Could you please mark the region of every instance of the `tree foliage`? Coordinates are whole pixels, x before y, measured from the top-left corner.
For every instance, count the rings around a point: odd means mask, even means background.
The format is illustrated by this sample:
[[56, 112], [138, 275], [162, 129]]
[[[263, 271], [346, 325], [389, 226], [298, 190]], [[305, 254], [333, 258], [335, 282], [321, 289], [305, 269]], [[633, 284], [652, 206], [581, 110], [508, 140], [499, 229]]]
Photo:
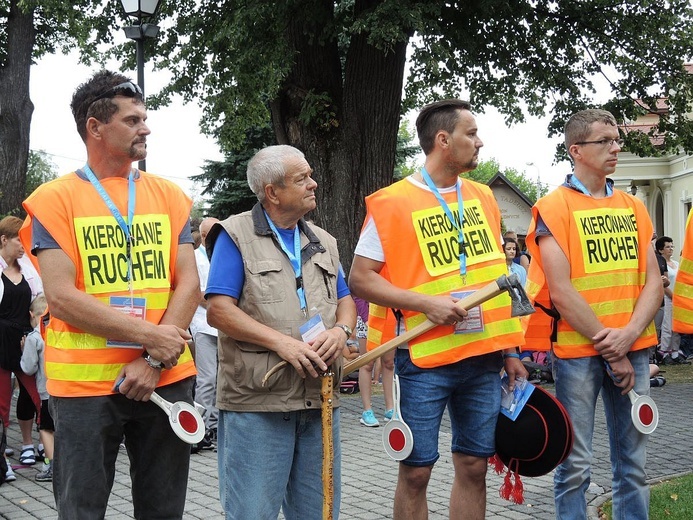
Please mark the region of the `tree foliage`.
[[[549, 132], [559, 133], [567, 116], [577, 110], [594, 105], [595, 77], [607, 77], [614, 96], [607, 106], [622, 120], [633, 120], [644, 106], [655, 106], [654, 98], [666, 97], [672, 113], [663, 118], [659, 129], [668, 131], [664, 149], [693, 151], [693, 124], [683, 117], [693, 96], [693, 80], [682, 66], [692, 47], [691, 7], [688, 0], [580, 0], [483, 0], [438, 2], [406, 0], [288, 0], [284, 2], [227, 0], [179, 0], [171, 25], [162, 37], [160, 66], [173, 70], [174, 79], [159, 100], [176, 91], [189, 100], [201, 98], [205, 111], [203, 128], [217, 137], [227, 151], [242, 145], [250, 128], [260, 126], [270, 118], [277, 142], [293, 144], [305, 152], [321, 186], [315, 219], [339, 238], [343, 256], [350, 256], [363, 214], [363, 197], [392, 181], [400, 113], [438, 97], [453, 96], [468, 98], [479, 112], [487, 106], [496, 106], [510, 122], [523, 121], [525, 113], [538, 116], [550, 110], [554, 116]], [[656, 154], [649, 140], [627, 135], [630, 152]], [[410, 50], [406, 88], [402, 97], [407, 46]]]
[[57, 167], [48, 154], [42, 150], [30, 150], [28, 163], [25, 196], [27, 197], [37, 188], [44, 183], [54, 179], [58, 177]]
[[[98, 51], [98, 43], [112, 43], [113, 28], [119, 24], [124, 15], [118, 2], [105, 2], [93, 0], [0, 0], [0, 214], [7, 213], [19, 214], [26, 187], [29, 157], [29, 136], [33, 105], [29, 95], [30, 71], [32, 64], [43, 56], [58, 51], [67, 52], [70, 48], [80, 47], [84, 61], [103, 58]], [[70, 78], [69, 73], [55, 81], [63, 81]], [[83, 78], [74, 78], [76, 83]]]

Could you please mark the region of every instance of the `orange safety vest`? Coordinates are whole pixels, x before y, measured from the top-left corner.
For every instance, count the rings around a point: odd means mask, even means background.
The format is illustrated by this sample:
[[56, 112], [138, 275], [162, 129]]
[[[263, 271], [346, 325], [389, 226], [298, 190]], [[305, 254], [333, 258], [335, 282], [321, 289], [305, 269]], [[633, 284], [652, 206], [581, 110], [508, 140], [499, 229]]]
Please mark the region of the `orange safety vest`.
[[[543, 307], [550, 310], [552, 306], [548, 291], [548, 286], [545, 284], [544, 275], [539, 265], [532, 261], [529, 266], [525, 290], [529, 298], [533, 302], [535, 309], [535, 313], [520, 318], [524, 332], [525, 342], [524, 350], [531, 351], [549, 351], [551, 348], [551, 336], [553, 331], [554, 319], [541, 308]], [[530, 233], [534, 224], [533, 221], [530, 226]]]
[[[543, 265], [536, 239], [536, 221], [540, 216], [570, 262], [572, 285], [588, 303], [604, 327], [622, 328], [629, 322], [646, 279], [647, 255], [653, 230], [651, 221], [643, 204], [633, 196], [617, 190], [608, 199], [597, 199], [563, 186], [538, 201], [532, 209], [533, 218], [526, 241], [532, 257], [530, 272], [532, 281], [528, 282], [529, 296], [536, 297], [544, 287]], [[590, 339], [577, 332], [565, 319], [559, 319], [557, 329], [557, 339], [553, 346], [559, 358], [574, 358], [598, 355]], [[654, 322], [650, 324], [630, 348], [634, 351], [653, 346], [657, 343]]]
[[672, 303], [673, 307], [672, 327], [675, 332], [686, 334], [693, 334], [693, 231], [692, 218], [693, 212], [689, 212], [685, 233], [680, 264], [674, 287]]
[[[368, 328], [367, 341], [366, 345], [367, 351], [370, 351], [382, 344], [383, 344], [397, 336], [397, 319], [392, 309], [379, 305], [373, 303], [369, 303]], [[389, 280], [387, 272], [387, 266], [383, 266], [380, 275]]]
[[[383, 248], [388, 278], [395, 286], [426, 294], [437, 295], [474, 291], [508, 273], [500, 241], [500, 213], [489, 187], [465, 179], [462, 183], [463, 213], [464, 219], [463, 228], [467, 271], [465, 276], [460, 276], [458, 231], [452, 226], [436, 198], [431, 192], [404, 179], [373, 194], [366, 198], [368, 217], [373, 219]], [[426, 368], [450, 364], [460, 360], [524, 344], [519, 319], [511, 318], [511, 302], [508, 294], [502, 294], [484, 303], [481, 308], [481, 326], [478, 330], [455, 334], [453, 326], [439, 326], [409, 342], [410, 355], [416, 366]], [[408, 330], [425, 321], [425, 314], [403, 309], [405, 325]], [[453, 214], [457, 214], [457, 198], [455, 192], [442, 194]], [[395, 320], [386, 317], [381, 323], [392, 324]]]
[[[41, 186], [23, 204], [28, 216], [20, 233], [25, 250], [32, 251], [31, 226], [32, 218], [37, 218], [74, 264], [76, 272], [75, 287], [109, 306], [112, 297], [129, 297], [127, 260], [124, 234], [107, 206], [89, 182], [71, 173]], [[135, 242], [132, 251], [134, 297], [146, 300], [144, 318], [157, 325], [165, 312], [175, 284], [173, 277], [176, 263], [178, 237], [189, 217], [191, 200], [169, 181], [142, 172], [136, 182], [136, 204], [132, 232]], [[116, 378], [122, 367], [142, 355], [142, 348], [134, 345], [114, 346], [118, 338], [110, 338], [111, 346], [107, 345], [107, 338], [90, 334], [52, 316], [46, 331], [45, 365], [48, 391], [52, 396], [69, 397], [110, 395]], [[164, 386], [196, 374], [191, 354], [187, 346], [176, 367], [162, 371], [158, 386]], [[100, 182], [123, 215], [127, 219], [128, 179], [110, 178]], [[38, 266], [35, 256], [32, 260]]]

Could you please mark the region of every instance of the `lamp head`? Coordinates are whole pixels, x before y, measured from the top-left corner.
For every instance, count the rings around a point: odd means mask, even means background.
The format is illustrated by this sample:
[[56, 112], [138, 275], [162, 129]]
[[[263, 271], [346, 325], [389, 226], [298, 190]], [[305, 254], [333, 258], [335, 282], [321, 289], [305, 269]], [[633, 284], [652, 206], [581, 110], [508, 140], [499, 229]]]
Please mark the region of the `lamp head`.
[[139, 19], [153, 17], [157, 11], [161, 0], [121, 0], [122, 7], [127, 15]]

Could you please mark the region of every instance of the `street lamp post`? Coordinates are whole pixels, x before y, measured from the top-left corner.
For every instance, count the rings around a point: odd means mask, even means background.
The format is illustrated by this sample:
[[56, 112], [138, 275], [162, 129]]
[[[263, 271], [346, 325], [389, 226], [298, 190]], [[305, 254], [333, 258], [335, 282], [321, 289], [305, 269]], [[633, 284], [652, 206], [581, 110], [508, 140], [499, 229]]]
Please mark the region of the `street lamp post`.
[[536, 196], [537, 200], [540, 198], [541, 188], [540, 172], [540, 168], [533, 162], [526, 162], [526, 166], [531, 166], [537, 169], [536, 191]]
[[[137, 82], [144, 95], [145, 90], [144, 81], [144, 39], [157, 37], [159, 26], [146, 22], [155, 16], [161, 0], [120, 0], [123, 8], [126, 14], [131, 17], [136, 18], [137, 24], [124, 27], [126, 37], [136, 42]], [[140, 170], [146, 170], [146, 160], [140, 160], [138, 166]]]

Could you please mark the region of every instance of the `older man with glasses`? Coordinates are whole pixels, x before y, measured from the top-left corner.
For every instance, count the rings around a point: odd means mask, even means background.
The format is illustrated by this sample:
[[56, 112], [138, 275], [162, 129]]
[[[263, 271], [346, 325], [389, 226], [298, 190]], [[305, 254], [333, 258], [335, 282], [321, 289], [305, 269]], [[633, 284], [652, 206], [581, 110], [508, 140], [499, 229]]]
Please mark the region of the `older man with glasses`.
[[146, 158], [147, 115], [141, 90], [125, 76], [103, 70], [75, 90], [71, 105], [78, 131], [86, 146], [87, 160], [83, 168], [41, 186], [23, 203], [28, 215], [21, 234], [25, 249], [37, 256], [51, 315], [46, 336], [46, 373], [50, 410], [55, 422], [54, 492], [60, 519], [104, 518], [115, 473], [115, 463], [123, 436], [130, 457], [134, 518], [182, 518], [187, 485], [190, 447], [175, 436], [164, 413], [148, 399], [155, 390], [167, 400], [192, 402], [192, 380], [196, 370], [186, 341], [191, 338], [186, 331], [200, 296], [189, 222], [191, 201], [175, 184], [131, 167], [133, 162]]
[[559, 188], [535, 203], [527, 241], [533, 259], [530, 265], [528, 287], [538, 292], [546, 281], [551, 301], [560, 316], [555, 323], [553, 345], [556, 394], [569, 413], [574, 427], [574, 445], [571, 454], [556, 470], [554, 480], [556, 517], [562, 519], [587, 519], [585, 494], [589, 485], [595, 410], [598, 396], [602, 395], [609, 433], [613, 474], [613, 517], [632, 520], [648, 519], [649, 493], [645, 470], [647, 436], [637, 432], [631, 421], [628, 391], [634, 388], [640, 394], [649, 394], [648, 348], [657, 344], [653, 319], [663, 295], [662, 281], [654, 251], [649, 244], [654, 230], [646, 209], [640, 200], [627, 193], [613, 189], [613, 181], [606, 177], [614, 172], [623, 143], [614, 117], [604, 110], [584, 110], [572, 116], [565, 126], [565, 145], [574, 163], [574, 171]]

